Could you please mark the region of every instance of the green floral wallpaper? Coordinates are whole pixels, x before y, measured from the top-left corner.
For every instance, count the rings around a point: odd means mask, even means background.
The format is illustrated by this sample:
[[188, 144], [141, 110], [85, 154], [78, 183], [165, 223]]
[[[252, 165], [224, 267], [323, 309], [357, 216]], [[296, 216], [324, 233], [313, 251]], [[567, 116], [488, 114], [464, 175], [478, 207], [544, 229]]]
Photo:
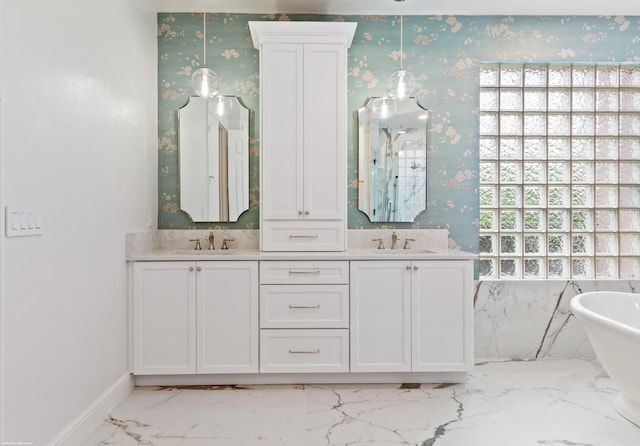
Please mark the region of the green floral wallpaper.
[[[478, 68], [482, 61], [531, 61], [560, 62], [615, 61], [640, 62], [640, 17], [439, 16], [407, 16], [404, 25], [404, 66], [417, 76], [419, 86], [415, 95], [421, 104], [430, 110], [429, 134], [427, 208], [412, 224], [393, 224], [394, 228], [449, 228], [452, 243], [466, 251], [477, 252], [478, 236]], [[394, 16], [351, 16], [207, 14], [207, 65], [221, 77], [220, 93], [239, 96], [250, 111], [250, 210], [242, 215], [236, 224], [194, 224], [179, 209], [177, 146], [177, 111], [192, 93], [189, 84], [192, 71], [202, 64], [202, 14], [180, 13], [160, 13], [158, 19], [159, 155], [158, 159], [159, 229], [218, 228], [258, 228], [259, 184], [258, 174], [259, 140], [259, 53], [253, 47], [247, 22], [253, 20], [348, 21], [359, 23], [348, 60], [348, 108], [351, 118], [348, 128], [349, 203], [348, 228], [373, 228], [386, 226], [372, 223], [357, 208], [357, 110], [370, 96], [380, 96], [386, 92], [386, 78], [399, 67], [399, 19]]]

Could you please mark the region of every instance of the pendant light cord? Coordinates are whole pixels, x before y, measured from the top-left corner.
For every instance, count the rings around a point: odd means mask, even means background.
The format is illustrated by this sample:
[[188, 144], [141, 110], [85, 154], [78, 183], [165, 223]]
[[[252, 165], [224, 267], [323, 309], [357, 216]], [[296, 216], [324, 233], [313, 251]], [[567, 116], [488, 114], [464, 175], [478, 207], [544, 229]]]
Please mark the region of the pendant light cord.
[[399, 0], [401, 4], [401, 8], [400, 27], [400, 69], [403, 70], [403, 60], [404, 56], [403, 47], [403, 16], [404, 0]]
[[206, 30], [206, 12], [203, 12], [203, 51], [204, 65], [202, 66], [206, 67], [207, 64], [206, 59], [207, 61], [206, 50], [206, 35], [207, 37]]

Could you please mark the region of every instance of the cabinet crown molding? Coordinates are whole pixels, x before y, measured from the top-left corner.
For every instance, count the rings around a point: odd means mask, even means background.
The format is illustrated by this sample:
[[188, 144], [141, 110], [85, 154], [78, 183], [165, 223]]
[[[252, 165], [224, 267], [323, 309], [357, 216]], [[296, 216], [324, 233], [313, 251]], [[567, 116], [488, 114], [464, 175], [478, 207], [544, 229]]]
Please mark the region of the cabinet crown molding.
[[329, 22], [285, 21], [281, 22], [261, 21], [250, 21], [248, 22], [254, 47], [259, 50], [262, 44], [267, 43], [290, 43], [295, 40], [298, 43], [341, 44], [349, 48], [353, 39], [357, 25], [355, 22]]

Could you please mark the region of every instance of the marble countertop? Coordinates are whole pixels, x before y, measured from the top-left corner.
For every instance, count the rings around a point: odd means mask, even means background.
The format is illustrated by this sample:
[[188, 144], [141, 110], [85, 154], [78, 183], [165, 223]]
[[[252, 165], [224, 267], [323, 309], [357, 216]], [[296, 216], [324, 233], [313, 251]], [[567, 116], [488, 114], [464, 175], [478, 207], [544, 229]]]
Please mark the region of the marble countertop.
[[[338, 252], [314, 252], [302, 251], [280, 252], [259, 251], [259, 230], [166, 230], [127, 234], [126, 261], [209, 261], [232, 260], [392, 260], [398, 259], [423, 260], [467, 260], [477, 258], [477, 254], [466, 252], [448, 244], [448, 231], [444, 229], [412, 229], [404, 230], [398, 229], [368, 230], [359, 229], [348, 231], [348, 250]], [[406, 239], [410, 241], [410, 249], [389, 249], [392, 239], [392, 234], [397, 234], [400, 248]], [[215, 236], [215, 250], [207, 250], [207, 240], [211, 233]], [[230, 250], [219, 249], [224, 238], [229, 241]], [[194, 239], [200, 239], [203, 250], [194, 250]], [[376, 249], [379, 239], [383, 239], [387, 249]]]
[[410, 249], [385, 249], [381, 250], [365, 248], [361, 249], [352, 249], [341, 252], [263, 252], [249, 249], [247, 250], [239, 249], [219, 250], [169, 249], [153, 250], [129, 254], [127, 261], [209, 261], [232, 260], [398, 260], [402, 259], [421, 260], [465, 260], [478, 258], [476, 254], [457, 250], [445, 249], [424, 249], [420, 248]]

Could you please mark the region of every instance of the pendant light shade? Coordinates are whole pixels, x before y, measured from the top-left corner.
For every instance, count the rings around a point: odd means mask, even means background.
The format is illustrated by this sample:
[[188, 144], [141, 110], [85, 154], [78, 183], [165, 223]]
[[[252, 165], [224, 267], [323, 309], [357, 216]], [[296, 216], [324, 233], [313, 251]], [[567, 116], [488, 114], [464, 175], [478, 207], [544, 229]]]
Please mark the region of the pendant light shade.
[[403, 64], [404, 55], [403, 46], [403, 24], [404, 20], [403, 11], [404, 0], [394, 0], [401, 2], [400, 29], [400, 52], [399, 56], [400, 62], [400, 70], [393, 73], [388, 80], [388, 93], [392, 98], [402, 100], [412, 96], [416, 87], [416, 79], [413, 73], [404, 69]]
[[194, 71], [192, 78], [192, 87], [197, 96], [208, 98], [212, 98], [217, 95], [218, 89], [218, 78], [215, 72], [207, 67], [206, 56], [206, 44], [207, 40], [206, 27], [206, 13], [203, 13], [203, 66]]
[[218, 77], [214, 71], [206, 67], [202, 67], [194, 71], [192, 78], [192, 84], [195, 94], [200, 97], [211, 98], [215, 97], [218, 91]]
[[390, 96], [400, 100], [410, 97], [413, 93], [416, 87], [416, 79], [414, 74], [407, 70], [402, 69], [395, 72], [389, 77], [388, 84], [389, 89], [388, 91]]
[[382, 119], [386, 119], [395, 113], [397, 105], [396, 104], [396, 100], [388, 95], [378, 98], [374, 98], [372, 101], [372, 111], [376, 118]]

